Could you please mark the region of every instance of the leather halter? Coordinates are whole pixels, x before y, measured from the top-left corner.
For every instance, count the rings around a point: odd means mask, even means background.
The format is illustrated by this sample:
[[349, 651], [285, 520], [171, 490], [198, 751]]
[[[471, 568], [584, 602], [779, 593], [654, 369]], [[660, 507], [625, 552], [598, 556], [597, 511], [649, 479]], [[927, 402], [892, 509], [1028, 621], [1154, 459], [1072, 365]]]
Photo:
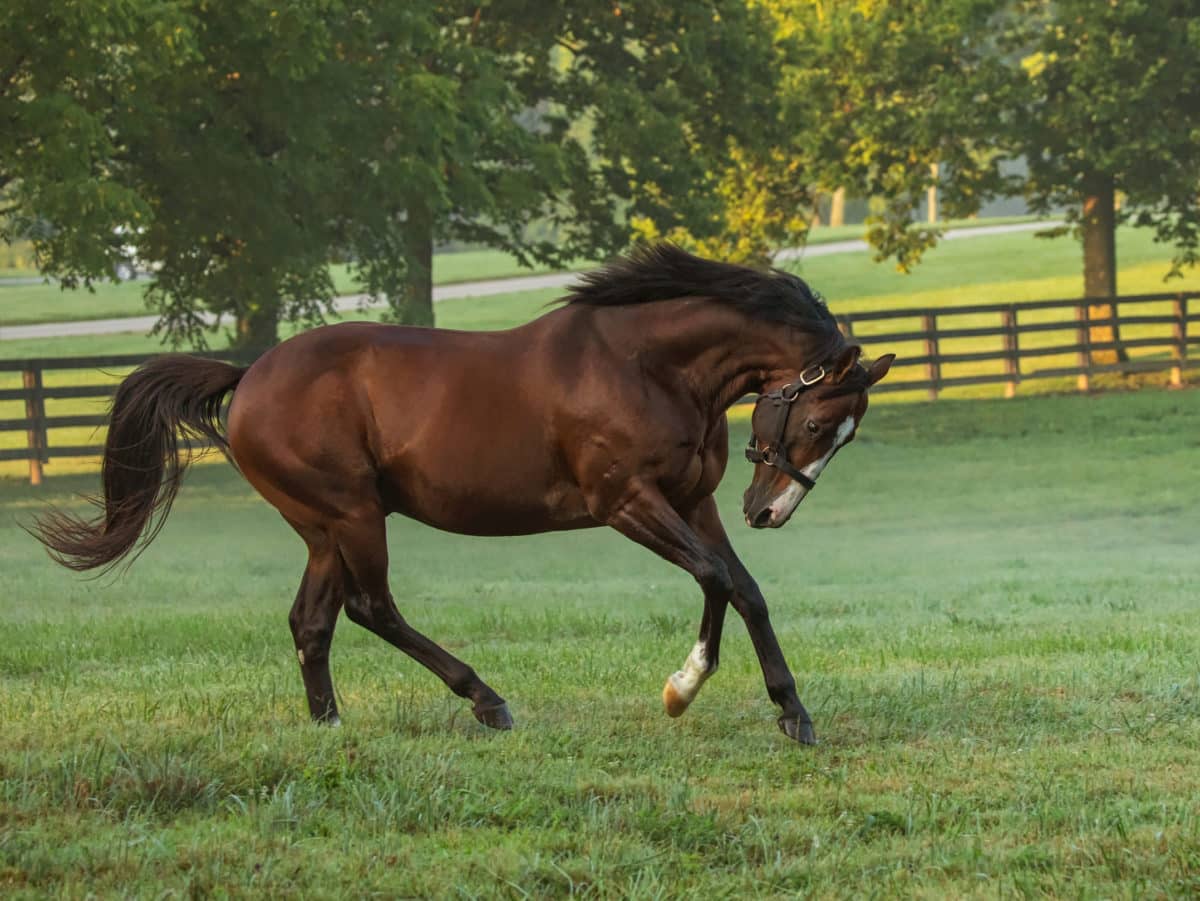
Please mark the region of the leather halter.
[[759, 439], [752, 426], [751, 438], [745, 452], [746, 459], [754, 464], [760, 462], [779, 470], [809, 490], [815, 487], [815, 481], [793, 466], [789, 461], [783, 441], [792, 405], [803, 392], [822, 381], [827, 375], [824, 365], [817, 364], [801, 372], [798, 381], [784, 385], [768, 393], [760, 395], [756, 400], [755, 413], [761, 403], [769, 402], [771, 413], [774, 419], [773, 437], [760, 448]]

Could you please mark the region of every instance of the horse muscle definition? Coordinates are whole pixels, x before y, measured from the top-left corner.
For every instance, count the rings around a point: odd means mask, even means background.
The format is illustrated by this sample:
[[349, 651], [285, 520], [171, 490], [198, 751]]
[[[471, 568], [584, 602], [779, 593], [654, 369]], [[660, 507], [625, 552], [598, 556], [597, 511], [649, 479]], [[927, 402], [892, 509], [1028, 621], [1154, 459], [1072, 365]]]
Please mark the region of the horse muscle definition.
[[[94, 521], [51, 512], [33, 530], [58, 561], [77, 570], [102, 569], [134, 556], [155, 536], [177, 492], [188, 457], [179, 437], [215, 442], [306, 542], [309, 557], [289, 619], [312, 718], [325, 723], [339, 719], [329, 668], [329, 649], [339, 611], [423, 664], [472, 705], [475, 717], [489, 727], [511, 727], [506, 702], [468, 666], [412, 627], [400, 614], [389, 587], [385, 519], [394, 512], [455, 533], [498, 536], [609, 526], [690, 573], [702, 588], [704, 604], [698, 640], [683, 669], [668, 678], [663, 699], [669, 715], [680, 716], [718, 665], [723, 622], [730, 603], [744, 620], [760, 660], [769, 696], [781, 708], [780, 727], [794, 740], [812, 744], [815, 734], [775, 636], [763, 596], [727, 540], [712, 496], [728, 462], [727, 408], [745, 394], [759, 394], [747, 456], [757, 465], [743, 501], [746, 521], [755, 529], [785, 524], [836, 451], [852, 440], [867, 408], [867, 390], [886, 374], [892, 355], [862, 366], [858, 347], [845, 342], [826, 307], [799, 278], [699, 259], [669, 245], [641, 249], [583, 277], [559, 307], [509, 331], [469, 333], [354, 322], [316, 328], [272, 348], [248, 368], [182, 355], [162, 355], [124, 380], [114, 400], [102, 469], [102, 511]], [[219, 413], [230, 394], [226, 428]]]

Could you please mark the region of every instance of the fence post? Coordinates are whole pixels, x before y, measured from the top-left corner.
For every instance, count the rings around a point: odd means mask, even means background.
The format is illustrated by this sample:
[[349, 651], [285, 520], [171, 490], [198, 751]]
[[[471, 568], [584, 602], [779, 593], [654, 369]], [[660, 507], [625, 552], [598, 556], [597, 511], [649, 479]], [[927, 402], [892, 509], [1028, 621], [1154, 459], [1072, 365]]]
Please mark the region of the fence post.
[[1020, 378], [1019, 367], [1017, 320], [1017, 310], [1015, 305], [1011, 305], [1006, 309], [1002, 311], [1002, 326], [1004, 330], [1005, 364], [1005, 369], [1008, 379], [1005, 384], [1005, 398], [1013, 398], [1016, 394], [1017, 384]]
[[1182, 387], [1184, 383], [1187, 357], [1187, 298], [1181, 293], [1173, 300], [1173, 311], [1174, 321], [1172, 326], [1174, 342], [1173, 354], [1176, 364], [1170, 371], [1170, 386], [1175, 387]]
[[46, 448], [46, 432], [44, 420], [44, 406], [42, 394], [42, 371], [34, 363], [29, 368], [22, 370], [22, 383], [26, 391], [25, 404], [25, 418], [32, 421], [31, 426], [27, 431], [27, 445], [30, 451], [29, 464], [30, 485], [37, 486], [42, 485], [43, 475], [43, 464]]
[[928, 391], [929, 399], [934, 400], [938, 398], [940, 378], [941, 380], [939, 353], [939, 344], [937, 334], [937, 314], [927, 312], [922, 317], [925, 334], [925, 350], [928, 358], [927, 367], [927, 374], [930, 384]]
[[1077, 390], [1085, 393], [1090, 390], [1090, 370], [1091, 362], [1089, 316], [1087, 303], [1082, 303], [1076, 309], [1078, 353], [1077, 359], [1080, 372], [1077, 377]]

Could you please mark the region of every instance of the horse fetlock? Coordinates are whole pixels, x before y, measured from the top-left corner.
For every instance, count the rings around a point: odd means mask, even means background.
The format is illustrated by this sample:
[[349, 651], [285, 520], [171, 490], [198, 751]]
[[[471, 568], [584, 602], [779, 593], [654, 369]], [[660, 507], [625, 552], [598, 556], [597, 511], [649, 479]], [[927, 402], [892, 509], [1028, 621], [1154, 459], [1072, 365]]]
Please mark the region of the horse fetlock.
[[662, 695], [665, 710], [671, 718], [680, 717], [697, 695], [703, 684], [717, 669], [716, 661], [709, 658], [706, 642], [698, 641], [681, 669], [672, 674], [665, 683]]
[[[803, 712], [803, 707], [799, 703], [794, 678], [789, 675], [785, 680], [768, 682], [767, 687], [768, 695], [773, 702], [784, 709], [784, 716], [802, 716], [807, 719], [807, 714]], [[795, 711], [799, 706], [799, 712]]]

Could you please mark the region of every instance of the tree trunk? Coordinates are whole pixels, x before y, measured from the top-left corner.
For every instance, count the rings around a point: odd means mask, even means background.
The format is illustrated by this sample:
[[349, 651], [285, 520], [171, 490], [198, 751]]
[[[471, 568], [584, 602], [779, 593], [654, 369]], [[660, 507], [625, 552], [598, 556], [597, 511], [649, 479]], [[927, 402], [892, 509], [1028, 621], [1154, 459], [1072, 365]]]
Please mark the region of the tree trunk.
[[932, 181], [927, 190], [927, 220], [929, 224], [934, 225], [938, 222], [938, 192], [939, 164], [933, 162], [930, 166]]
[[[1112, 176], [1099, 174], [1086, 182], [1082, 214], [1082, 234], [1084, 265], [1084, 298], [1115, 298], [1117, 293], [1116, 264], [1114, 187]], [[1125, 349], [1120, 346], [1119, 326], [1114, 325], [1089, 326], [1089, 340], [1092, 345], [1107, 343], [1118, 346], [1091, 351], [1091, 359], [1096, 365], [1128, 360]], [[1088, 320], [1115, 319], [1116, 304], [1108, 303], [1089, 303]]]
[[274, 305], [260, 304], [251, 304], [239, 313], [236, 322], [236, 332], [233, 343], [235, 349], [257, 355], [278, 343], [278, 311]]
[[415, 204], [409, 207], [403, 229], [407, 267], [403, 297], [391, 299], [394, 321], [399, 324], [432, 327], [434, 323], [432, 294], [433, 230], [432, 217], [424, 207]]
[[832, 227], [839, 227], [844, 225], [845, 215], [845, 197], [846, 193], [844, 187], [839, 187], [833, 192], [831, 200], [831, 207], [829, 225]]

